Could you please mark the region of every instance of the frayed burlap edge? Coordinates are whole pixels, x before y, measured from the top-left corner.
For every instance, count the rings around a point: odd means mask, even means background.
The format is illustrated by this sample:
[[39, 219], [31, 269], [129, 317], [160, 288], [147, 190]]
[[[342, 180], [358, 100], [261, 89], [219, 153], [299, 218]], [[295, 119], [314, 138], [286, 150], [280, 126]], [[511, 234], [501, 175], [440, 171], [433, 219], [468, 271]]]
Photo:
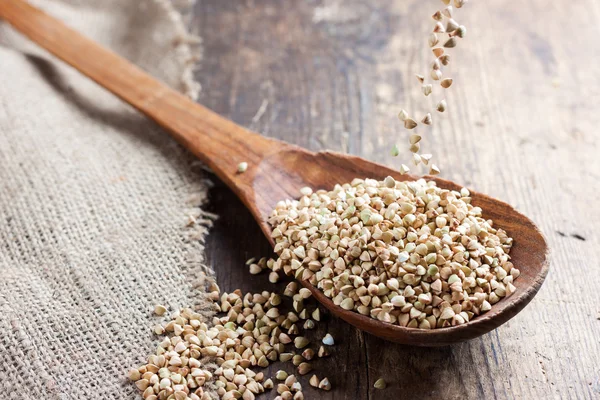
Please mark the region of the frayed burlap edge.
[[[182, 233], [186, 247], [184, 273], [191, 278], [192, 293], [190, 293], [190, 307], [195, 311], [203, 316], [208, 324], [212, 325], [212, 319], [216, 314], [216, 307], [213, 300], [209, 297], [209, 293], [218, 287], [213, 270], [205, 264], [204, 253], [205, 237], [217, 218], [216, 214], [206, 212], [202, 208], [207, 202], [207, 191], [212, 186], [210, 181], [205, 181], [201, 187], [189, 187], [190, 194], [187, 201], [188, 205], [185, 211]], [[192, 99], [197, 100], [201, 87], [194, 75], [199, 63], [202, 59], [202, 39], [188, 30], [191, 18], [195, 0], [154, 0], [163, 7], [173, 23], [176, 34], [176, 50], [183, 67], [180, 82], [180, 90]], [[218, 367], [212, 358], [208, 357], [201, 360], [204, 368], [214, 372]], [[208, 381], [203, 389], [214, 399], [218, 399], [216, 392], [216, 386]], [[190, 169], [200, 164], [196, 162], [191, 162]]]
[[183, 68], [182, 71], [180, 85], [180, 90], [192, 99], [197, 100], [201, 87], [200, 83], [195, 79], [194, 74], [202, 58], [202, 41], [199, 36], [191, 32], [188, 28], [191, 22], [193, 8], [196, 2], [195, 0], [153, 0], [158, 4], [163, 7], [173, 24], [173, 28], [176, 35], [176, 41], [174, 45]]

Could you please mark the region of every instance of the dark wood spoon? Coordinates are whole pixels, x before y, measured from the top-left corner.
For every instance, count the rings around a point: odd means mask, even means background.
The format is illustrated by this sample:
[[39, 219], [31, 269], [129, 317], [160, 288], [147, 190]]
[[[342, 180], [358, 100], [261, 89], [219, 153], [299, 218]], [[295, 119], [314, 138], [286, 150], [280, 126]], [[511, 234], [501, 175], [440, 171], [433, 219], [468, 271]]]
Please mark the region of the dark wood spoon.
[[[299, 188], [307, 186], [317, 189], [331, 189], [335, 184], [349, 182], [355, 177], [382, 179], [389, 175], [399, 180], [416, 179], [381, 165], [353, 156], [326, 151], [315, 153], [281, 141], [270, 139], [249, 131], [222, 117], [166, 86], [127, 61], [76, 32], [22, 0], [0, 0], [0, 16], [33, 41], [119, 97], [159, 124], [212, 169], [240, 198], [253, 215], [271, 244], [270, 228], [266, 221], [276, 202], [283, 199], [299, 197]], [[522, 271], [520, 277], [515, 280], [516, 292], [493, 306], [490, 311], [463, 325], [433, 330], [407, 328], [378, 321], [338, 307], [319, 290], [306, 282], [301, 283], [312, 292], [315, 298], [333, 314], [362, 330], [391, 341], [418, 346], [439, 346], [468, 340], [488, 332], [504, 323], [523, 309], [540, 289], [549, 268], [549, 252], [545, 238], [530, 220], [506, 203], [472, 191], [472, 203], [484, 209], [484, 218], [493, 219], [496, 226], [505, 229], [515, 240], [511, 253], [513, 264]], [[443, 179], [428, 176], [443, 188], [459, 190], [461, 186]], [[249, 166], [245, 173], [237, 173], [237, 167], [240, 162], [247, 162]]]

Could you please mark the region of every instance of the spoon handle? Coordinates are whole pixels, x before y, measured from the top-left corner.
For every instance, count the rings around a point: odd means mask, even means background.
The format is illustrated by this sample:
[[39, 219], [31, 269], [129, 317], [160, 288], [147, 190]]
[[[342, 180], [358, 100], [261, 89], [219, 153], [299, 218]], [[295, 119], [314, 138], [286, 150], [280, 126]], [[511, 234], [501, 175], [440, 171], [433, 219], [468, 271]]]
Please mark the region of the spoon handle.
[[143, 113], [168, 131], [179, 142], [191, 151], [206, 164], [247, 204], [253, 200], [251, 182], [252, 170], [247, 174], [237, 173], [238, 163], [247, 162], [251, 166], [258, 166], [264, 157], [289, 145], [273, 139], [269, 139], [243, 128], [200, 105], [154, 78], [123, 58], [82, 35], [23, 0], [0, 0], [0, 16], [27, 37]]

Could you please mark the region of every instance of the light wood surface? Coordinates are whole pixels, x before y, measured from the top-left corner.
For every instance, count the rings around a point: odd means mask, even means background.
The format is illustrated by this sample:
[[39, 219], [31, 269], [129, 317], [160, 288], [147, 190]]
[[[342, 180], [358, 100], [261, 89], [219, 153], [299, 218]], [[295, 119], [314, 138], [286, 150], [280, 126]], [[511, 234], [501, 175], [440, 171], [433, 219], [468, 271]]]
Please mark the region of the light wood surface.
[[[368, 177], [381, 180], [390, 175], [400, 180], [414, 179], [386, 167], [355, 156], [329, 152], [314, 152], [250, 132], [195, 103], [154, 79], [115, 54], [67, 27], [59, 21], [21, 0], [4, 0], [0, 5], [0, 16], [32, 40], [121, 98], [161, 125], [183, 145], [207, 164], [237, 195], [253, 215], [269, 241], [273, 244], [270, 227], [266, 222], [277, 201], [296, 197], [302, 187], [331, 188], [336, 184], [346, 183], [357, 177]], [[313, 297], [333, 314], [363, 331], [395, 342], [417, 346], [441, 346], [472, 339], [488, 332], [506, 322], [524, 308], [539, 290], [548, 270], [548, 250], [546, 241], [533, 223], [505, 202], [471, 191], [472, 202], [484, 210], [484, 217], [495, 221], [496, 226], [508, 232], [515, 240], [510, 259], [521, 271], [514, 294], [495, 304], [489, 312], [463, 325], [433, 330], [413, 329], [381, 322], [338, 307], [320, 291], [307, 281], [302, 281], [303, 285], [311, 290]], [[459, 186], [447, 180], [429, 177], [437, 181], [438, 186], [459, 191]], [[236, 171], [238, 163], [243, 160], [249, 163], [248, 171], [241, 173]]]
[[[317, 336], [329, 332], [336, 337], [335, 356], [315, 363], [317, 375], [331, 377], [334, 388], [331, 393], [307, 390], [307, 398], [344, 399], [600, 399], [600, 261], [600, 242], [596, 227], [600, 222], [600, 206], [593, 197], [600, 193], [599, 115], [596, 109], [600, 99], [598, 25], [600, 6], [596, 0], [575, 0], [567, 2], [490, 0], [471, 1], [456, 17], [469, 28], [464, 44], [455, 50], [450, 70], [455, 82], [447, 97], [449, 108], [445, 117], [435, 122], [423, 145], [438, 157], [443, 176], [508, 202], [535, 221], [547, 237], [552, 253], [552, 268], [539, 294], [523, 312], [493, 332], [467, 343], [434, 349], [414, 348], [386, 343], [332, 318], [319, 325]], [[413, 74], [425, 70], [429, 62], [424, 25], [440, 2], [433, 0], [392, 1], [388, 0], [307, 1], [279, 0], [241, 1], [199, 0], [192, 25], [204, 40], [204, 57], [197, 75], [203, 86], [200, 102], [240, 124], [259, 132], [315, 150], [326, 148], [356, 154], [397, 168], [399, 160], [389, 156], [390, 145], [396, 139], [402, 145], [408, 138], [394, 117], [400, 107], [415, 109], [421, 98]], [[209, 259], [224, 289], [271, 289], [264, 275], [251, 276], [242, 265], [248, 257], [268, 255], [269, 247], [249, 214], [223, 185], [216, 181], [211, 204], [221, 216], [208, 240]], [[390, 384], [385, 391], [374, 390], [372, 384], [381, 376]]]

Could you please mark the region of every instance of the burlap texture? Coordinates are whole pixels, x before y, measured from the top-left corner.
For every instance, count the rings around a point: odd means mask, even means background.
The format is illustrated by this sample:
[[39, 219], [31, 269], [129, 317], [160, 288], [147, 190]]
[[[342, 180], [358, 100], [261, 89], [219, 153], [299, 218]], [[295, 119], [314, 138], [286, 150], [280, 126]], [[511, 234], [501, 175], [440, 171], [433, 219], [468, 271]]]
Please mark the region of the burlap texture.
[[[209, 218], [197, 207], [204, 202], [207, 185], [201, 173], [190, 166], [192, 158], [159, 128], [95, 84], [36, 47], [5, 24], [0, 24], [0, 394], [7, 399], [114, 399], [137, 398], [137, 389], [125, 379], [128, 368], [139, 365], [154, 349], [157, 342], [151, 328], [161, 320], [151, 314], [155, 304], [161, 303], [173, 310], [203, 300], [192, 287], [202, 268], [202, 240]], [[43, 1], [35, 3], [52, 15], [122, 55], [174, 87], [193, 95], [198, 89], [190, 79], [193, 50], [189, 47], [183, 21], [170, 2], [157, 0]]]

